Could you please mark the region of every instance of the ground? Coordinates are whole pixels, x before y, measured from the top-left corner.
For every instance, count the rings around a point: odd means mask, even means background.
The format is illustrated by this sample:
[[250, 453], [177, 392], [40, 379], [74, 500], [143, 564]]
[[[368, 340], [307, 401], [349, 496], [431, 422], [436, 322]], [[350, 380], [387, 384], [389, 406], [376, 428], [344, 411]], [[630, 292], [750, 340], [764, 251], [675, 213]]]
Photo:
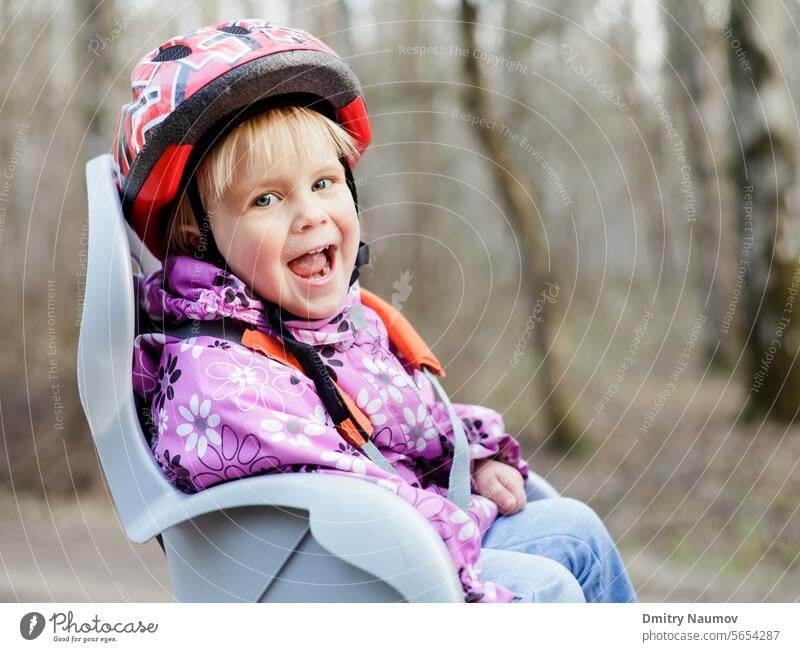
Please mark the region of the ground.
[[[619, 546], [642, 602], [723, 602], [800, 601], [800, 519], [797, 514], [800, 491], [800, 428], [751, 423], [732, 426], [742, 402], [740, 390], [712, 377], [700, 386], [686, 383], [670, 396], [654, 424], [646, 433], [641, 431], [642, 418], [663, 383], [645, 384], [624, 401], [615, 399], [598, 415], [590, 411], [586, 421], [592, 421], [589, 445], [581, 457], [566, 457], [549, 453], [536, 433], [523, 438], [530, 465], [565, 494], [585, 501], [601, 515]], [[4, 526], [0, 549], [3, 572], [0, 578], [0, 598], [4, 601], [171, 601], [168, 569], [158, 543], [132, 544], [126, 539], [106, 492], [99, 490], [79, 497], [48, 500], [7, 493], [0, 498], [0, 521]]]

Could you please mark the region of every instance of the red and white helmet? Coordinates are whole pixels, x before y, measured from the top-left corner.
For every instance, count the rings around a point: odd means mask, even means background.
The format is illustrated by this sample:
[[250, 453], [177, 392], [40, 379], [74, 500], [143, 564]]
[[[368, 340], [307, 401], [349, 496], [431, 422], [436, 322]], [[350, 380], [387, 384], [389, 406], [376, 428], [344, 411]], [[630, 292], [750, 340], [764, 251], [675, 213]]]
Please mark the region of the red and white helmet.
[[159, 220], [163, 208], [176, 197], [191, 155], [207, 135], [254, 107], [287, 98], [303, 98], [303, 102], [337, 120], [355, 139], [358, 153], [348, 161], [351, 171], [371, 140], [369, 120], [360, 84], [352, 70], [324, 43], [302, 30], [284, 27], [260, 19], [247, 19], [221, 23], [172, 38], [143, 57], [133, 70], [131, 81], [133, 100], [121, 109], [113, 151], [124, 213], [141, 239], [158, 258], [164, 259], [166, 249]]

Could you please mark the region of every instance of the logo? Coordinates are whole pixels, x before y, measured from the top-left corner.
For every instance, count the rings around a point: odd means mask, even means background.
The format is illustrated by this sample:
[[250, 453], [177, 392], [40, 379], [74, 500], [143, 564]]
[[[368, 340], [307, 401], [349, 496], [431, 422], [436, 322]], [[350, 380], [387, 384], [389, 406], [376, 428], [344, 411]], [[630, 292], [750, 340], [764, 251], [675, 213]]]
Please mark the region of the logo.
[[37, 638], [43, 631], [45, 624], [44, 616], [40, 613], [36, 612], [31, 612], [24, 615], [20, 622], [20, 632], [23, 638], [27, 640], [32, 640]]
[[404, 304], [411, 294], [412, 288], [410, 283], [412, 276], [409, 270], [405, 270], [401, 275], [400, 280], [392, 284], [395, 291], [391, 297], [391, 304], [398, 310], [402, 310]]

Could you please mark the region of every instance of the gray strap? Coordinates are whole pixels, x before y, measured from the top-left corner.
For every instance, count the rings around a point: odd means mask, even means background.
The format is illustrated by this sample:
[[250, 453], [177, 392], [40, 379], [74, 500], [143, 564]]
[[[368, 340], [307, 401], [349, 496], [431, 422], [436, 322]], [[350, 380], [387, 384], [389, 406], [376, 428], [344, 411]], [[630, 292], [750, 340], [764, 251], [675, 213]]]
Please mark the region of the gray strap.
[[386, 472], [390, 474], [397, 475], [397, 471], [393, 468], [391, 464], [370, 439], [366, 439], [366, 442], [360, 449], [369, 459]]
[[[227, 339], [239, 343], [245, 328], [240, 322], [232, 319], [218, 319], [209, 321], [188, 321], [175, 325], [168, 325], [163, 328], [163, 333], [184, 339], [201, 335]], [[374, 463], [389, 474], [397, 475], [397, 472], [386, 458], [374, 444], [371, 440], [367, 439], [366, 443], [360, 450]]]
[[[461, 420], [457, 417], [446, 393], [434, 375], [427, 368], [422, 369], [431, 382], [447, 410], [453, 429], [455, 444], [448, 489], [448, 498], [464, 511], [468, 510], [471, 491], [469, 446]], [[236, 320], [230, 319], [220, 319], [207, 321], [189, 321], [176, 325], [167, 325], [161, 332], [184, 339], [195, 336], [204, 335], [240, 342], [245, 326]], [[369, 438], [360, 450], [374, 463], [389, 474], [397, 474], [397, 471]]]
[[468, 511], [471, 489], [469, 445], [460, 419], [457, 415], [446, 393], [436, 377], [428, 369], [423, 367], [423, 371], [435, 389], [446, 408], [452, 425], [455, 444], [448, 489], [448, 499], [463, 510]]

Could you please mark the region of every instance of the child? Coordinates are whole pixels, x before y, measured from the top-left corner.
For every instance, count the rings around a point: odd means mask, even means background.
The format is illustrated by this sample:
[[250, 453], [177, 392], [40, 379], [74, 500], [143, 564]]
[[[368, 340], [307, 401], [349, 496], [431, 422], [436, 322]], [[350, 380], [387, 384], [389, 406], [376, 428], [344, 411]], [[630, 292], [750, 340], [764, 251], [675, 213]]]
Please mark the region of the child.
[[361, 244], [353, 167], [370, 141], [369, 123], [358, 79], [328, 47], [307, 33], [257, 20], [226, 22], [174, 38], [143, 58], [132, 74], [133, 102], [123, 107], [114, 148], [125, 215], [151, 251], [163, 260], [163, 270], [140, 281], [141, 306], [159, 326], [136, 337], [133, 385], [151, 415], [152, 451], [168, 478], [181, 490], [194, 493], [221, 482], [263, 473], [312, 472], [357, 476], [390, 490], [422, 513], [443, 539], [458, 572], [466, 601], [505, 602], [516, 600], [634, 600], [635, 595], [608, 532], [591, 510], [571, 498], [525, 502], [527, 469], [516, 440], [504, 431], [501, 415], [484, 407], [450, 404], [435, 377], [445, 375], [435, 357], [398, 312], [359, 286], [358, 267], [366, 261], [366, 245]]

